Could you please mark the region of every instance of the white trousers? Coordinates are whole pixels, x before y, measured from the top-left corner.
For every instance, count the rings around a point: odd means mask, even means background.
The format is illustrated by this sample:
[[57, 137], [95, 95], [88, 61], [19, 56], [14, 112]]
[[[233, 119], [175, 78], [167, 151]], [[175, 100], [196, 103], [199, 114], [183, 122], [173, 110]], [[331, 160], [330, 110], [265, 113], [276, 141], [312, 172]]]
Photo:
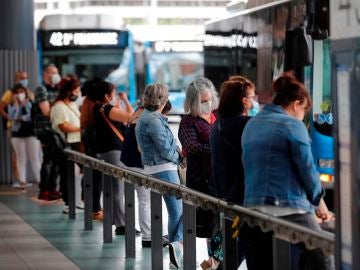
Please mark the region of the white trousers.
[[18, 180], [22, 183], [26, 183], [26, 166], [28, 161], [30, 161], [31, 168], [36, 180], [39, 184], [40, 180], [40, 172], [41, 166], [40, 155], [39, 150], [40, 152], [40, 142], [33, 136], [29, 137], [22, 138], [18, 137], [10, 138], [16, 154], [16, 160], [18, 168], [19, 176]]

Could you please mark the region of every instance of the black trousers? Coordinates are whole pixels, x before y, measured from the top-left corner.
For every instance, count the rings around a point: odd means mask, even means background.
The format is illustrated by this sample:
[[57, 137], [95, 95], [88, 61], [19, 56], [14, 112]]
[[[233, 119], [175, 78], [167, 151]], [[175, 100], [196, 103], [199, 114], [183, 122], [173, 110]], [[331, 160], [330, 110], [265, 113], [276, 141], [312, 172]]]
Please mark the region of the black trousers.
[[[272, 232], [263, 233], [259, 227], [250, 228], [246, 223], [242, 227], [240, 232], [244, 249], [246, 260], [248, 270], [272, 270], [273, 261]], [[320, 249], [309, 250], [302, 244], [292, 245], [291, 251], [292, 253], [292, 270], [327, 270], [334, 269], [334, 265], [333, 256], [327, 258]], [[309, 228], [317, 231], [321, 230], [313, 215], [309, 213], [304, 214], [297, 214], [281, 217], [286, 220]]]
[[[67, 160], [65, 156], [64, 158], [60, 160], [59, 164], [60, 172], [60, 188], [61, 196], [66, 206], [67, 204], [68, 206], [68, 193], [67, 174]], [[71, 149], [75, 151], [80, 151], [81, 144], [78, 142], [76, 143], [71, 143], [69, 144]], [[81, 170], [82, 167], [82, 166], [83, 165], [79, 164]]]
[[[101, 172], [96, 170], [93, 170], [93, 194], [93, 212], [95, 213], [101, 210], [101, 205], [100, 201], [101, 199], [102, 185]], [[86, 154], [95, 158], [97, 158], [97, 155], [95, 151], [89, 150], [92, 148], [87, 148], [85, 144], [85, 152]]]
[[39, 188], [41, 193], [46, 191], [50, 192], [54, 192], [56, 190], [57, 182], [57, 178], [59, 174], [59, 165], [58, 160], [53, 160], [52, 154], [51, 153], [51, 149], [47, 144], [46, 142], [41, 142], [42, 144], [43, 156], [43, 160], [40, 172], [40, 181]]

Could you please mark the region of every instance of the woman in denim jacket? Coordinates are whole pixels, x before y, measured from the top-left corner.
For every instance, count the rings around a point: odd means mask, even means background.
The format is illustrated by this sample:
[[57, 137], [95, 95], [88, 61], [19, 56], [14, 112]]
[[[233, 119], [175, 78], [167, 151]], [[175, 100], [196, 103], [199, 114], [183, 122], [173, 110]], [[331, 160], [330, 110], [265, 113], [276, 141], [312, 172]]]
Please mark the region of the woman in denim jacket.
[[[182, 158], [182, 154], [170, 129], [166, 117], [160, 114], [165, 106], [168, 99], [168, 88], [164, 85], [155, 83], [147, 86], [143, 95], [143, 100], [144, 110], [139, 119], [135, 129], [135, 134], [141, 155], [142, 163], [144, 166], [145, 173], [164, 180], [171, 183], [180, 184], [179, 177], [177, 171], [177, 166], [180, 162]], [[168, 212], [168, 226], [170, 263], [179, 268], [182, 261], [183, 253], [183, 247], [182, 243], [183, 239], [182, 206], [182, 200], [177, 200], [175, 196], [163, 195]]]
[[[285, 219], [315, 230], [321, 230], [315, 218], [314, 211], [319, 218], [326, 219], [329, 213], [323, 200], [324, 193], [311, 151], [311, 142], [306, 127], [302, 121], [306, 113], [311, 108], [311, 99], [307, 90], [291, 73], [283, 73], [273, 84], [273, 90], [275, 94], [272, 104], [265, 105], [263, 111], [249, 121], [245, 128], [242, 139], [242, 145], [243, 153], [242, 158], [245, 174], [245, 183], [244, 206], [251, 208]], [[247, 238], [245, 242], [245, 253], [248, 269], [271, 269], [272, 261], [272, 233], [262, 233], [258, 227], [251, 229], [245, 225], [242, 230], [243, 235]], [[325, 257], [321, 250], [308, 250], [300, 248], [302, 256], [311, 265], [309, 269], [331, 269], [330, 259]], [[264, 250], [260, 256], [258, 250]]]

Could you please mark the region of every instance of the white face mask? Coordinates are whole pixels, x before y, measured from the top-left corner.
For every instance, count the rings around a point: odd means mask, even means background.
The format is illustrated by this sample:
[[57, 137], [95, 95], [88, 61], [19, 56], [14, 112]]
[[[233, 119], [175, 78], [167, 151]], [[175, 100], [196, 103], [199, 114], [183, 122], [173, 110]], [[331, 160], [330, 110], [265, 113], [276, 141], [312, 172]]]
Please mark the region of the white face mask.
[[109, 104], [114, 105], [112, 106], [117, 106], [118, 104], [118, 100], [116, 96], [115, 96], [110, 100]]
[[51, 77], [51, 84], [54, 85], [58, 84], [61, 80], [61, 76], [57, 73], [58, 74], [52, 74]]
[[202, 103], [200, 105], [200, 111], [203, 115], [207, 115], [211, 113], [212, 109], [212, 102], [210, 101], [206, 101], [208, 102]]
[[25, 93], [19, 93], [18, 95], [18, 99], [20, 102], [24, 100], [25, 100], [26, 96]]

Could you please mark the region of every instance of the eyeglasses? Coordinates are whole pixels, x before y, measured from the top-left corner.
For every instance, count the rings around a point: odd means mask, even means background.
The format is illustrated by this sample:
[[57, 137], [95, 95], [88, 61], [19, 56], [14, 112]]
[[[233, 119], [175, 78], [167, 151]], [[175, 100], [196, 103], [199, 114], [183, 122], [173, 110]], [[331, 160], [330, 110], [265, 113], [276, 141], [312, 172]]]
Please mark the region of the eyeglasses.
[[256, 95], [252, 95], [254, 96], [249, 96], [245, 97], [248, 99], [252, 99], [256, 101], [258, 100], [258, 96]]

